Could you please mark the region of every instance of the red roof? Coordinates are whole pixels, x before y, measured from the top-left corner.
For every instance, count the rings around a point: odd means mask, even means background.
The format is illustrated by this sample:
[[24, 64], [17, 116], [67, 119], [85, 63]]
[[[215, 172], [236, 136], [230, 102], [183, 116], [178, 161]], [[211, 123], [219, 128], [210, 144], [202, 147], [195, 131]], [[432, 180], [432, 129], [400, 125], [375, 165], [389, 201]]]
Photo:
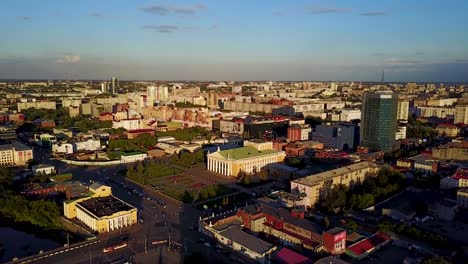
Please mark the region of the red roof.
[[287, 248], [283, 248], [276, 254], [276, 258], [282, 263], [287, 264], [305, 264], [312, 263], [310, 259]]
[[468, 172], [464, 170], [460, 170], [456, 172], [452, 177], [454, 179], [458, 180], [463, 179], [468, 180]]
[[391, 239], [389, 236], [383, 233], [377, 233], [372, 236], [353, 245], [347, 248], [347, 252], [351, 252], [353, 256], [359, 256], [369, 251], [387, 241]]

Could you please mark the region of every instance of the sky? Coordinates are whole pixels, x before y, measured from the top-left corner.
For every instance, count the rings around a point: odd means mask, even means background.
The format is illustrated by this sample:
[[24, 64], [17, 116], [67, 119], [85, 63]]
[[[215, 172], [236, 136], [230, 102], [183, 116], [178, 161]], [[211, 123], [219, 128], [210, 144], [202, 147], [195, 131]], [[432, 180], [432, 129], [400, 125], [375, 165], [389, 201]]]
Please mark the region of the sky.
[[204, 0], [197, 1], [167, 0], [162, 1], [136, 0], [1, 0], [0, 5], [0, 79], [109, 79], [113, 76], [126, 80], [323, 80], [379, 81], [384, 70], [386, 81], [449, 82], [468, 82], [468, 20], [466, 16], [468, 1], [464, 0]]

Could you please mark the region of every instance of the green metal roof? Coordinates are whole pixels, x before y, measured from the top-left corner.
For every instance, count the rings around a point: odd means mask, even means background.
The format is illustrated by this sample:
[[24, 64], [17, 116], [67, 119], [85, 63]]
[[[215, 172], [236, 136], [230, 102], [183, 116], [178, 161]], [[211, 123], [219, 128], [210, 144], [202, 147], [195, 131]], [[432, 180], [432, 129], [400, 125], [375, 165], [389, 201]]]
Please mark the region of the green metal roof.
[[233, 159], [235, 160], [242, 159], [259, 156], [266, 155], [274, 153], [278, 153], [279, 151], [273, 149], [269, 149], [260, 151], [255, 148], [250, 146], [245, 146], [247, 147], [244, 147], [232, 149], [220, 151], [218, 153], [222, 155], [224, 158], [228, 159]]

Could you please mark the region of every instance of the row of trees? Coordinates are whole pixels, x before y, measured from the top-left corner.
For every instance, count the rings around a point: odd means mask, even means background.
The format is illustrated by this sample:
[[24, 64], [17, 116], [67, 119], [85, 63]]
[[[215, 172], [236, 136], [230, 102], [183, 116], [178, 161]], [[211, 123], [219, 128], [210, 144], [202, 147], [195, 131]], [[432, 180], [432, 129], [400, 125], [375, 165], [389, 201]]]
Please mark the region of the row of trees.
[[16, 222], [27, 222], [40, 227], [48, 229], [56, 229], [61, 228], [60, 210], [55, 202], [46, 200], [40, 200], [32, 201], [28, 200], [22, 196], [16, 195], [11, 191], [2, 188], [0, 191], [0, 214], [4, 217], [11, 219]]
[[178, 165], [186, 167], [189, 167], [194, 166], [200, 163], [203, 163], [205, 158], [204, 152], [203, 150], [199, 150], [194, 152], [193, 153], [185, 151], [180, 152], [178, 155], [173, 155], [171, 159], [171, 162]]
[[379, 224], [378, 223], [378, 227], [379, 231], [386, 232], [391, 232], [404, 235], [420, 240], [424, 241], [438, 247], [447, 247], [447, 239], [439, 235], [434, 233], [421, 230], [413, 226], [410, 226], [403, 223], [394, 223], [386, 221]]
[[[33, 121], [37, 119], [50, 120], [54, 120], [58, 128], [65, 128], [76, 127], [79, 131], [84, 132], [95, 129], [104, 128], [112, 128], [112, 121], [100, 121], [100, 120], [81, 115], [74, 117], [70, 117], [68, 111], [64, 108], [59, 108], [55, 110], [51, 109], [42, 109], [30, 108], [22, 111], [23, 115], [24, 113], [27, 121]], [[19, 132], [29, 132], [38, 131], [43, 128], [38, 127], [31, 123], [26, 123], [19, 127]]]
[[405, 176], [401, 173], [390, 169], [384, 166], [375, 177], [368, 176], [362, 183], [356, 183], [352, 189], [344, 185], [336, 185], [332, 187], [331, 191], [322, 197], [320, 203], [320, 207], [326, 211], [331, 212], [338, 210], [349, 209], [363, 209], [374, 205], [377, 200], [380, 200], [401, 190], [405, 187], [406, 183]]
[[[179, 200], [180, 200], [185, 203], [189, 203], [195, 201], [202, 201], [210, 199], [219, 196], [226, 195], [230, 193], [234, 192], [234, 190], [223, 185], [215, 184], [211, 185], [209, 185], [202, 188], [198, 190], [185, 190], [182, 194]], [[229, 202], [229, 198], [225, 197], [222, 201], [221, 205], [227, 205]]]
[[139, 162], [128, 167], [127, 171], [126, 176], [130, 179], [141, 184], [145, 184], [147, 179], [156, 177], [160, 177], [164, 176], [171, 175], [177, 172], [176, 168], [160, 163], [153, 160], [150, 160], [146, 162]]
[[203, 128], [195, 127], [191, 127], [193, 128], [179, 129], [178, 129], [174, 131], [168, 131], [164, 132], [160, 131], [156, 132], [156, 136], [160, 137], [165, 136], [171, 136], [178, 140], [187, 141], [189, 141], [196, 137], [200, 136], [206, 139], [211, 139], [211, 135], [210, 132]]
[[109, 149], [112, 150], [119, 149], [123, 151], [128, 152], [136, 151], [145, 152], [147, 151], [149, 147], [154, 147], [158, 142], [157, 138], [153, 136], [145, 134], [133, 139], [120, 139], [110, 140], [109, 143]]

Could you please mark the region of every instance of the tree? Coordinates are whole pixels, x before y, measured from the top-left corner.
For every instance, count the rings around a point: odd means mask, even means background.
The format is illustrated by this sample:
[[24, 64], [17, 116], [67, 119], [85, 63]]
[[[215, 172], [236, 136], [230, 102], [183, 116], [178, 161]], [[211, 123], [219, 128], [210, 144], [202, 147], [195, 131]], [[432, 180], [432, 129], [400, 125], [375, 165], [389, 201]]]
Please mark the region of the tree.
[[358, 227], [357, 223], [353, 221], [349, 221], [346, 225], [346, 229], [347, 228], [351, 231], [349, 232], [354, 232]]
[[13, 181], [11, 172], [8, 168], [4, 167], [0, 167], [0, 186], [9, 186]]
[[328, 228], [330, 226], [330, 222], [327, 216], [326, 215], [323, 219], [323, 223], [326, 228]]
[[245, 175], [242, 180], [242, 183], [246, 185], [250, 185], [251, 183], [251, 175], [249, 174], [245, 174]]
[[438, 256], [434, 256], [429, 258], [428, 258], [423, 261], [423, 264], [450, 264], [450, 262], [449, 262], [442, 257]]

